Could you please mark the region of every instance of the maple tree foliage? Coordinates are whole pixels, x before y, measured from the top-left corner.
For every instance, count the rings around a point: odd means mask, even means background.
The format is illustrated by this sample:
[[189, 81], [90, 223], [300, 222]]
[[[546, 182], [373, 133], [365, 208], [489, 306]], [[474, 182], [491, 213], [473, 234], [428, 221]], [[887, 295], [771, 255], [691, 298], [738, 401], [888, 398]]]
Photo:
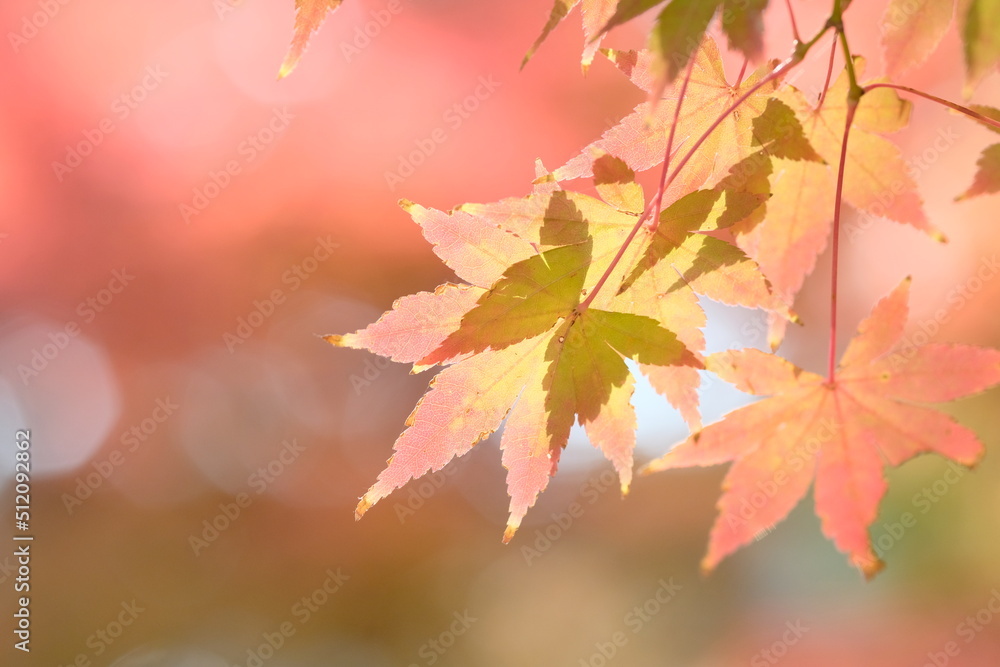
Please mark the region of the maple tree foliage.
[[[730, 463], [703, 567], [708, 570], [784, 518], [812, 486], [823, 533], [868, 577], [880, 570], [868, 533], [887, 487], [882, 469], [928, 451], [972, 467], [984, 452], [976, 434], [924, 404], [951, 401], [1000, 384], [1000, 350], [932, 343], [916, 348], [905, 339], [909, 278], [876, 305], [836, 364], [837, 260], [843, 207], [913, 227], [941, 241], [892, 135], [908, 125], [916, 101], [945, 105], [994, 131], [1000, 131], [1000, 110], [982, 104], [967, 107], [884, 79], [863, 80], [867, 60], [850, 51], [845, 13], [851, 0], [831, 0], [831, 16], [810, 40], [799, 35], [792, 1], [785, 0], [795, 39], [790, 56], [764, 61], [763, 16], [768, 0], [555, 0], [539, 36], [523, 58], [522, 68], [577, 6], [582, 19], [584, 71], [601, 55], [648, 96], [632, 112], [552, 173], [538, 163], [529, 195], [441, 210], [399, 202], [458, 281], [400, 298], [379, 320], [357, 332], [325, 336], [335, 346], [363, 349], [435, 374], [393, 447], [393, 456], [357, 506], [356, 517], [411, 480], [447, 465], [503, 426], [500, 442], [511, 506], [503, 541], [509, 541], [555, 472], [575, 422], [617, 470], [623, 495], [633, 483], [636, 420], [630, 359], [690, 426], [690, 437], [644, 468], [644, 472]], [[967, 96], [1000, 64], [1000, 0], [889, 0], [883, 18], [883, 56], [890, 78], [918, 66], [932, 54], [950, 25], [955, 24], [963, 40]], [[828, 244], [834, 257], [827, 375], [805, 371], [776, 354], [788, 323], [799, 321], [793, 309], [796, 296]], [[705, 356], [703, 298], [767, 312], [771, 350], [731, 350]], [[842, 50], [845, 65], [832, 83], [833, 54], [824, 92], [815, 100], [782, 80], [820, 42]], [[701, 422], [697, 392], [707, 371], [762, 399], [704, 427]], [[295, 32], [280, 76], [293, 70], [310, 37], [341, 0], [296, 0]], [[599, 48], [608, 31], [656, 9], [646, 50], [626, 51]], [[1000, 192], [999, 143], [984, 148], [973, 182], [958, 200]], [[728, 47], [760, 65], [731, 83], [711, 31], [716, 20]], [[647, 171], [660, 174], [656, 191], [647, 194], [635, 174]], [[579, 178], [591, 181], [597, 197], [569, 187]]]

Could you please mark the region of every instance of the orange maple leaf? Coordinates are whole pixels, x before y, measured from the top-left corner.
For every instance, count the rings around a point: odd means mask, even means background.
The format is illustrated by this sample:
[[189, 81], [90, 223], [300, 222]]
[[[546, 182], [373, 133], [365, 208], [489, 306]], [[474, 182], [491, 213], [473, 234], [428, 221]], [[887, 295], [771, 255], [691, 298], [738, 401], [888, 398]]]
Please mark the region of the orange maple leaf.
[[868, 528], [877, 516], [878, 505], [887, 487], [882, 471], [886, 464], [897, 466], [918, 453], [935, 452], [968, 466], [976, 464], [984, 449], [975, 434], [946, 415], [914, 403], [946, 402], [984, 390], [1000, 382], [1000, 351], [961, 345], [930, 344], [919, 347], [900, 343], [908, 311], [909, 278], [875, 306], [844, 353], [834, 382], [803, 370], [781, 358], [752, 348], [709, 355], [706, 367], [747, 393], [771, 397], [737, 410], [695, 434], [646, 467], [646, 472], [733, 462], [723, 484], [724, 491], [718, 503], [719, 511], [701, 567], [710, 571], [724, 558], [787, 516], [815, 480], [814, 498], [823, 531], [870, 578], [883, 566], [872, 549]]

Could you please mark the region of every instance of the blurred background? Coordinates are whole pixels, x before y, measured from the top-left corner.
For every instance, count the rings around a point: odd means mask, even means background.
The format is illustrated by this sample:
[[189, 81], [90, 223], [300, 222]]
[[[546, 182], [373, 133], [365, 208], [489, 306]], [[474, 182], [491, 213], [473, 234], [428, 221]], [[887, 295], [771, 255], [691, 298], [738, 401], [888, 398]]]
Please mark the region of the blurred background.
[[[1000, 658], [1000, 395], [997, 389], [943, 408], [980, 434], [990, 452], [975, 474], [956, 474], [938, 457], [922, 457], [888, 473], [892, 485], [871, 534], [889, 567], [868, 584], [822, 536], [809, 498], [788, 519], [705, 578], [698, 573], [725, 468], [642, 477], [623, 501], [607, 464], [576, 434], [557, 477], [508, 547], [500, 543], [508, 500], [495, 436], [444, 470], [397, 492], [355, 524], [352, 509], [390, 456], [392, 443], [430, 378], [368, 354], [330, 347], [316, 335], [352, 331], [371, 322], [397, 298], [453, 279], [396, 201], [403, 197], [438, 208], [529, 193], [536, 157], [557, 168], [644, 98], [604, 60], [581, 74], [579, 15], [571, 16], [521, 73], [517, 67], [551, 10], [548, 0], [493, 3], [450, 0], [348, 0], [317, 34], [295, 73], [275, 81], [295, 20], [292, 0], [137, 3], [124, 0], [9, 0], [0, 6], [5, 45], [0, 61], [0, 494], [13, 514], [15, 431], [31, 430], [31, 654], [13, 650], [17, 544], [0, 547], [3, 664], [152, 666], [669, 665], [998, 665]], [[912, 163], [931, 219], [951, 240], [945, 247], [892, 222], [846, 221], [864, 232], [843, 245], [843, 335], [906, 274], [913, 274], [913, 336], [1000, 346], [998, 197], [952, 203], [968, 185], [990, 133], [941, 109], [917, 102], [912, 127], [895, 137]], [[824, 368], [830, 259], [824, 255], [796, 305], [807, 325], [791, 332], [781, 352], [812, 371]], [[676, 414], [644, 385], [639, 394], [640, 463], [662, 453], [687, 434]], [[961, 99], [961, 57], [954, 28], [935, 57], [901, 81], [951, 99]], [[711, 349], [764, 345], [762, 315], [708, 304]], [[881, 72], [879, 34], [883, 0], [852, 5], [846, 19], [853, 48], [869, 56], [869, 75]], [[768, 55], [784, 57], [791, 42], [785, 3], [773, 2], [767, 17]], [[717, 381], [704, 393], [706, 422], [747, 400]], [[829, 51], [823, 41], [795, 84], [818, 91]], [[795, 1], [800, 29], [811, 36], [828, 3]], [[607, 43], [624, 49], [642, 45], [649, 20], [618, 30]], [[1000, 83], [993, 75], [973, 100], [1000, 107]], [[731, 80], [741, 62], [728, 54]], [[8, 514], [3, 534], [17, 534]]]

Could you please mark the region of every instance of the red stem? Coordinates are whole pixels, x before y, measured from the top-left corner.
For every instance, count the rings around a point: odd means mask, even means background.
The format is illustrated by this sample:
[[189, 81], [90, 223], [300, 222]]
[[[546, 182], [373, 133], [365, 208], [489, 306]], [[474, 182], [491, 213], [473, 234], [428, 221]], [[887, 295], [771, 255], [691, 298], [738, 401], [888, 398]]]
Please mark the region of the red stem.
[[716, 128], [745, 101], [758, 90], [772, 81], [779, 78], [801, 62], [802, 58], [794, 54], [780, 63], [770, 74], [760, 80], [730, 105], [728, 109], [717, 117], [687, 152], [664, 184], [664, 188], [669, 187], [696, 152]]
[[862, 88], [866, 92], [878, 88], [889, 88], [904, 91], [938, 103], [971, 117], [994, 128], [1000, 129], [1000, 121], [985, 116], [973, 110], [963, 106], [921, 91], [902, 85], [887, 83], [874, 83]]
[[673, 121], [671, 126], [665, 151], [664, 162], [657, 192], [655, 198], [654, 213], [651, 219], [650, 228], [654, 229], [658, 226], [662, 205], [662, 201], [665, 194], [665, 184], [668, 173], [671, 154], [677, 125], [679, 121], [680, 112], [693, 69], [695, 58], [691, 57], [676, 105]]
[[830, 85], [837, 47], [837, 37], [836, 33], [834, 35], [825, 82], [817, 105], [817, 111], [822, 108], [828, 90]]
[[748, 64], [749, 60], [745, 57], [744, 59], [734, 87], [739, 87], [743, 80]]
[[584, 300], [577, 306], [576, 311], [582, 313], [589, 307], [614, 270], [645, 221], [649, 218], [650, 212], [654, 211], [652, 218], [654, 229], [660, 215], [665, 189], [664, 183], [666, 178], [676, 129], [679, 119], [680, 111], [693, 68], [695, 57], [691, 56], [675, 109], [674, 119], [669, 132], [659, 187], [656, 195], [644, 211], [604, 273]]
[[575, 312], [582, 313], [587, 310], [612, 273], [648, 216], [652, 207], [648, 206], [640, 217], [616, 254], [608, 268], [585, 299], [576, 307]]
[[835, 208], [832, 235], [831, 309], [830, 326], [830, 341], [828, 363], [828, 382], [832, 385], [835, 381], [837, 342], [837, 305], [838, 283], [839, 244], [841, 214], [844, 177], [849, 135], [859, 100], [849, 96], [846, 117], [846, 124], [842, 144], [839, 164], [835, 197]]
[[[817, 41], [829, 26], [827, 26], [806, 45], [797, 42], [793, 53], [783, 61], [769, 74], [754, 85], [732, 103], [726, 111], [719, 115], [691, 147], [665, 181], [661, 175], [661, 184], [657, 195], [639, 218], [605, 272], [585, 299], [575, 308], [576, 312], [584, 312], [591, 304], [612, 273], [641, 227], [654, 208], [658, 211], [662, 203], [662, 199], [667, 189], [701, 146], [718, 126], [752, 95], [765, 85], [783, 76], [800, 63], [809, 47]], [[679, 115], [680, 103], [679, 99], [669, 139], [663, 174], [667, 172], [666, 163], [669, 158], [670, 145]], [[683, 85], [686, 88], [694, 58], [689, 64], [689, 71]], [[835, 216], [835, 225], [840, 221]], [[681, 90], [681, 100], [685, 90]]]
[[791, 4], [791, 0], [786, 0], [786, 4], [790, 18], [793, 33], [793, 37], [797, 43], [801, 41], [801, 40], [796, 21], [794, 11]]

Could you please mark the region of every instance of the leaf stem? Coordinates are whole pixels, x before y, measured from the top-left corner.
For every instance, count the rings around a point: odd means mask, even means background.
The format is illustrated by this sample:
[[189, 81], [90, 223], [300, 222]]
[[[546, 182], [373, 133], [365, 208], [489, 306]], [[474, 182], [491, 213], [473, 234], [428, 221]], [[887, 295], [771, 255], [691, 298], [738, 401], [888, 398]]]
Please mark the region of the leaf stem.
[[801, 42], [794, 11], [790, 0], [786, 0], [786, 4], [790, 18], [794, 41]]
[[[578, 313], [584, 312], [592, 303], [616, 267], [643, 224], [655, 210], [654, 225], [656, 224], [666, 190], [673, 182], [682, 170], [715, 129], [750, 97], [767, 84], [785, 75], [804, 60], [807, 53], [831, 27], [835, 28], [842, 23], [834, 23], [832, 16], [820, 31], [807, 42], [796, 41], [793, 52], [767, 75], [757, 82], [730, 105], [727, 110], [718, 116], [685, 154], [678, 165], [667, 175], [670, 152], [680, 109], [680, 99], [676, 109], [674, 122], [671, 127], [660, 185], [657, 194], [644, 211], [628, 235], [609, 266], [588, 295], [575, 309]], [[680, 98], [683, 99], [694, 58], [689, 63], [689, 71], [683, 83]], [[840, 0], [835, 0], [835, 15], [839, 20]]]
[[[836, 26], [837, 36], [845, 52], [846, 68], [850, 82], [850, 88], [847, 95], [847, 109], [838, 170], [834, 207], [835, 207], [832, 233], [831, 305], [829, 354], [828, 359], [828, 383], [832, 386], [835, 382], [837, 342], [837, 300], [838, 294], [840, 225], [842, 213], [844, 179], [850, 130], [852, 126], [859, 103], [866, 90], [858, 85], [852, 56], [841, 19]], [[836, 0], [834, 14], [839, 19], [841, 8], [841, 0]]]
[[[665, 183], [664, 188], [669, 187], [690, 160], [715, 129], [744, 102], [761, 88], [771, 82], [785, 75], [792, 69], [802, 62], [809, 51], [829, 29], [836, 27], [832, 16], [819, 32], [807, 42], [796, 41], [792, 54], [784, 60], [769, 74], [754, 85], [730, 105], [728, 109], [717, 117], [715, 121], [711, 124], [686, 153]], [[839, 0], [835, 4], [835, 13], [839, 8]]]
[[759, 81], [731, 104], [729, 108], [717, 117], [686, 153], [664, 184], [664, 188], [669, 187], [698, 150], [716, 128], [744, 102], [761, 88], [769, 83], [782, 76], [801, 61], [801, 57], [796, 53], [782, 61], [770, 74]]
[[835, 35], [831, 45], [831, 49], [827, 72], [823, 88], [820, 95], [817, 106], [817, 112], [821, 109], [825, 100], [826, 95], [830, 85], [837, 47], [837, 36]]
[[842, 28], [838, 30], [838, 36], [844, 52], [845, 62], [845, 67], [848, 75], [850, 88], [849, 93], [849, 97], [856, 97], [860, 100], [860, 96], [864, 94], [865, 90], [859, 85], [855, 68], [853, 55], [848, 44], [844, 30]]
[[665, 192], [665, 180], [667, 176], [675, 133], [679, 120], [680, 112], [693, 69], [695, 59], [693, 56], [689, 61], [685, 77], [683, 81], [675, 109], [674, 119], [669, 132], [659, 186], [656, 194], [644, 211], [604, 273], [584, 300], [576, 307], [576, 312], [582, 313], [590, 306], [607, 281], [645, 221], [649, 218], [654, 223], [650, 226], [655, 229], [661, 212], [662, 202]]
[[1000, 129], [1000, 122], [961, 105], [907, 86], [889, 83], [874, 83], [863, 87], [865, 92], [879, 88], [890, 88], [910, 93], [937, 103], [964, 114], [972, 118], [997, 129]]
[[739, 87], [742, 82], [745, 75], [749, 60], [746, 56], [744, 59], [734, 87]]
[[587, 310], [614, 270], [645, 221], [649, 216], [653, 203], [651, 200], [650, 204], [639, 218], [608, 267], [604, 273], [584, 300], [575, 308], [575, 312], [581, 314]]
[[835, 381], [837, 342], [837, 308], [838, 286], [839, 248], [840, 227], [843, 193], [843, 185], [849, 134], [858, 104], [853, 98], [849, 98], [846, 116], [846, 123], [838, 168], [832, 236], [831, 306], [830, 327], [830, 338], [828, 362], [828, 382], [832, 385]]
[[[664, 156], [664, 161], [657, 192], [655, 196], [654, 212], [650, 220], [650, 227], [655, 230], [658, 225], [662, 206], [662, 201], [665, 194], [665, 184], [668, 173], [673, 144], [681, 110], [693, 69], [695, 60], [693, 56], [689, 61], [686, 74], [678, 97], [673, 120], [670, 129]], [[744, 59], [744, 68], [747, 63]]]

